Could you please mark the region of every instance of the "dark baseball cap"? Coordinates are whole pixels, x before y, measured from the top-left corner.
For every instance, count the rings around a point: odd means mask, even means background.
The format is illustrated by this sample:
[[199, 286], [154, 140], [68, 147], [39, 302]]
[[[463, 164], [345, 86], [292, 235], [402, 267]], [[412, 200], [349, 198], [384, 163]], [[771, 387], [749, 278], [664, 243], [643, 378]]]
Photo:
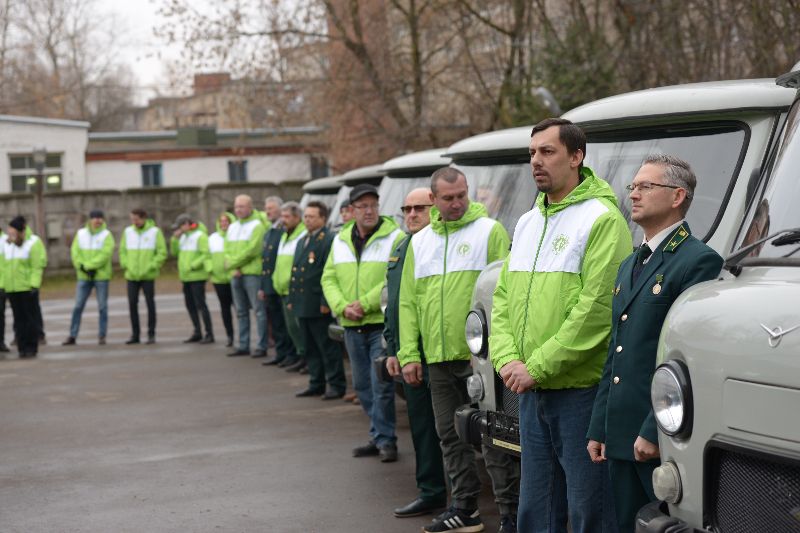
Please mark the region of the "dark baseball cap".
[[367, 195], [373, 195], [377, 198], [379, 198], [378, 190], [375, 186], [368, 184], [359, 184], [354, 187], [350, 192], [350, 204], [354, 203], [359, 199]]
[[92, 209], [89, 214], [89, 218], [104, 218], [104, 214], [102, 210], [98, 209]]

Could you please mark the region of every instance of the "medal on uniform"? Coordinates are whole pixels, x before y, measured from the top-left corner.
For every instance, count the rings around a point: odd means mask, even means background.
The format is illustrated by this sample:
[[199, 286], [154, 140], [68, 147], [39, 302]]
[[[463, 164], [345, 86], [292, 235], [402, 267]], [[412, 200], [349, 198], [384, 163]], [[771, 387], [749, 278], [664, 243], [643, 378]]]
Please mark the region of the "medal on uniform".
[[313, 251], [312, 250], [309, 254], [308, 260], [309, 264], [314, 264], [315, 262], [315, 255]]
[[619, 284], [614, 290], [613, 292], [615, 296], [618, 295], [621, 289], [621, 284]]
[[663, 280], [663, 274], [660, 274], [656, 275], [656, 284], [652, 287], [652, 292], [654, 295], [658, 295], [661, 291], [662, 288], [661, 283]]

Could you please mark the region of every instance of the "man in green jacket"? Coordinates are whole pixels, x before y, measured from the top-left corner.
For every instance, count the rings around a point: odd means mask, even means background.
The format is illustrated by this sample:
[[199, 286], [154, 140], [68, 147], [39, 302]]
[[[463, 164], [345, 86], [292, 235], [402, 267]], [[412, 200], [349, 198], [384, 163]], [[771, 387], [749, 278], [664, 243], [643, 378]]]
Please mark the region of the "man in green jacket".
[[237, 220], [230, 225], [225, 238], [225, 252], [226, 268], [232, 273], [231, 286], [238, 319], [239, 333], [239, 346], [227, 356], [250, 356], [250, 309], [254, 309], [258, 336], [256, 355], [266, 354], [267, 344], [267, 330], [265, 305], [258, 297], [258, 292], [261, 286], [262, 263], [261, 258], [263, 238], [268, 228], [259, 214], [254, 212], [251, 197], [239, 194], [234, 201], [234, 214]]
[[71, 258], [77, 277], [76, 301], [72, 314], [69, 336], [61, 345], [75, 345], [78, 334], [83, 310], [93, 288], [95, 289], [99, 315], [98, 343], [102, 345], [106, 343], [106, 338], [108, 319], [108, 290], [109, 282], [112, 276], [112, 268], [111, 264], [115, 243], [112, 233], [107, 229], [103, 211], [96, 209], [89, 212], [89, 220], [85, 226], [79, 230], [73, 240], [71, 247]]
[[[204, 225], [197, 222], [190, 214], [182, 214], [177, 217], [173, 227], [174, 232], [170, 244], [172, 255], [177, 257], [179, 277], [182, 282], [185, 304], [193, 326], [193, 334], [183, 342], [191, 343], [210, 344], [215, 342], [210, 314], [206, 304], [205, 293], [205, 284], [209, 276], [211, 258], [209, 253], [207, 231]], [[200, 316], [206, 333], [202, 335]]]
[[216, 231], [208, 237], [208, 243], [211, 262], [210, 278], [213, 285], [219, 301], [223, 323], [227, 336], [226, 347], [233, 347], [233, 329], [232, 316], [233, 300], [230, 282], [231, 276], [225, 265], [224, 242], [228, 228], [235, 218], [230, 212], [224, 212], [216, 220]]
[[[440, 441], [436, 431], [427, 367], [423, 350], [420, 354], [423, 372], [422, 386], [413, 386], [403, 383], [416, 462], [415, 476], [419, 492], [418, 497], [408, 504], [394, 510], [394, 515], [399, 518], [418, 516], [443, 507], [447, 501], [447, 490]], [[409, 192], [402, 207], [405, 225], [410, 234], [402, 240], [390, 258], [387, 270], [387, 303], [385, 311], [385, 326], [383, 334], [386, 341], [387, 368], [391, 376], [399, 376], [401, 371], [397, 357], [400, 341], [399, 302], [403, 267], [411, 237], [430, 224], [431, 192], [430, 188], [418, 188]]]
[[491, 360], [507, 388], [520, 395], [520, 433], [522, 460], [519, 518], [519, 531], [566, 530], [568, 520], [574, 533], [617, 531], [613, 506], [607, 490], [608, 472], [604, 465], [592, 463], [586, 452], [586, 434], [609, 341], [612, 291], [616, 270], [632, 248], [630, 232], [611, 187], [583, 165], [587, 137], [579, 127], [564, 119], [546, 119], [533, 128], [530, 146], [532, 174], [540, 192], [533, 209], [521, 217], [516, 226], [511, 251], [502, 269], [494, 292], [490, 342]]
[[[489, 217], [484, 205], [469, 200], [466, 176], [457, 169], [446, 167], [435, 171], [431, 178], [431, 224], [412, 237], [404, 263], [400, 294], [400, 348], [398, 356], [405, 382], [416, 387], [423, 383], [422, 355], [419, 349], [420, 336], [428, 366], [432, 402], [446, 470], [451, 482], [452, 506], [425, 528], [425, 532], [462, 531], [479, 531], [484, 528], [478, 510], [480, 483], [473, 447], [459, 439], [455, 429], [454, 418], [456, 409], [469, 401], [465, 381], [471, 374], [471, 355], [463, 333], [474, 287], [480, 273], [490, 263], [504, 258], [508, 252], [509, 238], [504, 226]], [[517, 489], [518, 473], [516, 462], [509, 456], [486, 447], [484, 455], [501, 515], [503, 532], [513, 531], [518, 497]]]
[[6, 301], [7, 299], [4, 287], [3, 275], [5, 270], [4, 259], [5, 246], [8, 240], [7, 234], [0, 229], [0, 353], [6, 353], [11, 351], [5, 343], [5, 317]]
[[372, 185], [358, 184], [350, 191], [350, 200], [356, 218], [347, 223], [333, 241], [322, 276], [322, 286], [325, 298], [345, 329], [345, 343], [350, 358], [354, 387], [361, 406], [370, 419], [369, 442], [353, 450], [353, 457], [378, 456], [384, 463], [397, 460], [395, 426], [394, 385], [377, 380], [372, 362], [383, 353], [382, 341], [383, 315], [380, 304], [380, 296], [385, 283], [387, 264], [393, 250], [403, 237], [403, 233], [392, 218], [379, 216], [379, 191]]
[[27, 227], [24, 217], [18, 215], [9, 222], [8, 237], [4, 247], [3, 274], [4, 290], [11, 305], [14, 319], [14, 330], [17, 336], [17, 346], [20, 358], [35, 358], [38, 352], [39, 334], [36, 315], [36, 299], [34, 291], [41, 287], [44, 267], [46, 263], [46, 253], [43, 243], [38, 236], [26, 232]]
[[119, 248], [119, 258], [127, 283], [127, 293], [132, 333], [126, 344], [138, 344], [140, 340], [140, 324], [138, 310], [139, 292], [144, 293], [148, 314], [147, 344], [153, 344], [155, 340], [156, 318], [155, 295], [155, 281], [167, 256], [166, 241], [161, 230], [142, 208], [134, 208], [130, 213], [131, 224], [123, 232]]
[[328, 327], [333, 321], [330, 308], [322, 292], [321, 278], [334, 235], [332, 231], [326, 227], [328, 216], [328, 207], [320, 201], [310, 201], [304, 210], [304, 223], [308, 233], [298, 241], [292, 263], [287, 309], [296, 317], [305, 350], [304, 356], [309, 372], [309, 383], [307, 388], [296, 393], [296, 397], [322, 396], [323, 401], [341, 398], [345, 394], [346, 382], [341, 351], [337, 345], [328, 339]]
[[632, 205], [632, 220], [642, 227], [645, 238], [638, 250], [623, 262], [618, 272], [613, 295], [611, 342], [595, 401], [588, 433], [588, 452], [594, 463], [607, 461], [620, 532], [631, 533], [635, 530], [635, 520], [638, 510], [656, 499], [651, 475], [659, 463], [658, 433], [650, 399], [650, 386], [655, 367], [659, 335], [670, 306], [681, 293], [696, 283], [713, 279], [719, 274], [724, 261], [715, 251], [693, 236], [685, 219], [694, 193], [696, 178], [688, 163], [672, 156], [659, 154], [647, 157], [629, 188]]
[[306, 228], [302, 220], [302, 211], [298, 203], [293, 201], [284, 203], [281, 207], [281, 220], [285, 231], [281, 237], [277, 252], [274, 272], [272, 276], [272, 283], [275, 291], [282, 303], [282, 310], [287, 330], [295, 349], [297, 356], [296, 361], [287, 361], [286, 370], [292, 372], [299, 371], [306, 366], [305, 357], [305, 338], [301, 333], [297, 317], [289, 306], [289, 293], [290, 279], [293, 275], [292, 266], [297, 246], [307, 234]]

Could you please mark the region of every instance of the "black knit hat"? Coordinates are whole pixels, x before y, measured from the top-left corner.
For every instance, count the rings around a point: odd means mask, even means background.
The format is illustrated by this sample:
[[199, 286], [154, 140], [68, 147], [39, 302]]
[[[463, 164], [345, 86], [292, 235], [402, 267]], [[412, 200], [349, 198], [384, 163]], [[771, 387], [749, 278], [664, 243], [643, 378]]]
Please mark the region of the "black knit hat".
[[26, 221], [24, 217], [20, 215], [15, 217], [9, 222], [9, 226], [15, 229], [20, 232], [25, 230], [26, 225]]

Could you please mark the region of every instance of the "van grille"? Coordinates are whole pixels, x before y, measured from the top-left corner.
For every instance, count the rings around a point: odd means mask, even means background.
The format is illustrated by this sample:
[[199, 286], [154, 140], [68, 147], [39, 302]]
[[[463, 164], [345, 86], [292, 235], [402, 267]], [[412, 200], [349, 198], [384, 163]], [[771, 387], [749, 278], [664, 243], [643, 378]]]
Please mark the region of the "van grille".
[[710, 452], [710, 470], [706, 478], [710, 484], [709, 488], [712, 523], [719, 532], [730, 533], [765, 531], [800, 532], [800, 465], [790, 463], [783, 459], [752, 455], [714, 447]]
[[[503, 393], [502, 405], [500, 410], [509, 416], [519, 418], [519, 411], [520, 407], [519, 402], [519, 395], [513, 392], [504, 386], [502, 387]], [[502, 380], [500, 385], [502, 386]]]

